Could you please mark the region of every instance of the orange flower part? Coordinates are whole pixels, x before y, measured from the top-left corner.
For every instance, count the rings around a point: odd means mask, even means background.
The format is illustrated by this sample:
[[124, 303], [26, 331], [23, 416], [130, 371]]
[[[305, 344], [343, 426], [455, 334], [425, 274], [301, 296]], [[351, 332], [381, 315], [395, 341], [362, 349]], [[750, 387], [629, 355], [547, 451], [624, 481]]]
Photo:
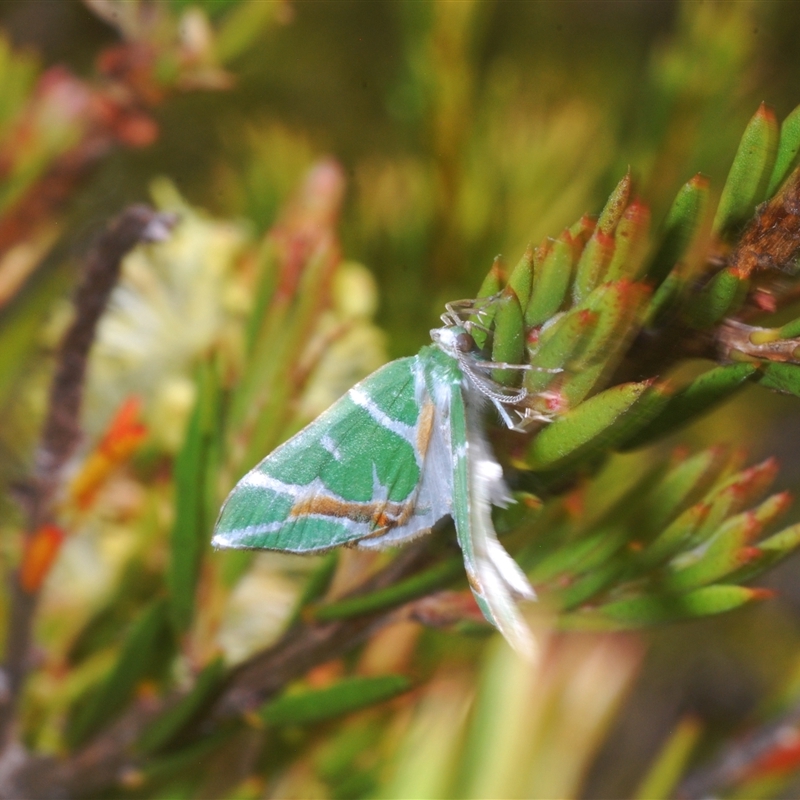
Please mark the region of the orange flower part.
[[129, 458], [147, 435], [147, 428], [140, 420], [141, 400], [133, 395], [122, 404], [112, 420], [106, 432], [96, 447], [89, 455], [72, 483], [71, 494], [78, 507], [84, 510], [88, 508], [94, 500], [99, 489], [114, 469]]
[[765, 777], [769, 775], [791, 771], [800, 766], [800, 730], [795, 726], [787, 724], [785, 728], [779, 732], [775, 746], [765, 753], [752, 764], [743, 778], [747, 780]]
[[27, 539], [19, 572], [19, 579], [22, 589], [31, 594], [39, 591], [60, 549], [65, 535], [63, 530], [54, 524], [45, 524], [37, 530]]

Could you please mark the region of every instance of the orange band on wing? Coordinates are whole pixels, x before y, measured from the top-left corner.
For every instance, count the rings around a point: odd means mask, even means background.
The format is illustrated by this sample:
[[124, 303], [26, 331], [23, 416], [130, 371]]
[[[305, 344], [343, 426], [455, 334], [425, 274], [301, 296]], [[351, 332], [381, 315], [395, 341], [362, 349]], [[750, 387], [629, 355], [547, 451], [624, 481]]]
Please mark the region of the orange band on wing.
[[414, 506], [413, 501], [404, 503], [390, 502], [367, 502], [363, 503], [339, 500], [335, 498], [316, 495], [302, 500], [295, 504], [289, 513], [289, 517], [297, 517], [309, 515], [316, 515], [353, 520], [357, 522], [370, 523], [380, 529], [381, 533], [405, 522], [413, 512]]
[[430, 442], [434, 418], [434, 405], [430, 402], [425, 402], [421, 410], [418, 421], [417, 438], [417, 450], [421, 458], [425, 457]]

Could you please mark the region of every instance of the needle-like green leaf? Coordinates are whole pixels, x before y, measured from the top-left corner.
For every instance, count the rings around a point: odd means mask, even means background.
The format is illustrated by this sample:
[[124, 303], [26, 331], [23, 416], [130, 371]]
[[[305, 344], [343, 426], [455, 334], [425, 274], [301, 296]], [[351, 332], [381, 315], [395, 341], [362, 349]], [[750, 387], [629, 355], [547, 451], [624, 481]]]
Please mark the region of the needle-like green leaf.
[[345, 679], [332, 686], [321, 689], [286, 694], [270, 702], [257, 713], [266, 724], [278, 726], [315, 724], [383, 702], [407, 691], [411, 685], [410, 680], [403, 675], [387, 675], [375, 677], [356, 677]]
[[775, 164], [779, 135], [778, 125], [773, 109], [762, 103], [745, 130], [724, 186], [713, 224], [713, 233], [724, 239], [732, 235], [735, 230], [752, 216], [755, 207], [764, 197]]
[[561, 308], [566, 297], [572, 276], [576, 245], [569, 231], [565, 231], [553, 241], [546, 255], [535, 267], [531, 296], [525, 311], [525, 322], [528, 329], [542, 325], [552, 318]]
[[217, 512], [218, 502], [215, 481], [222, 439], [219, 388], [214, 364], [206, 364], [201, 367], [198, 382], [198, 395], [194, 410], [189, 422], [183, 446], [176, 460], [175, 471], [176, 514], [170, 544], [170, 559], [167, 577], [170, 594], [170, 612], [176, 631], [180, 633], [188, 629], [194, 613], [196, 588], [203, 554], [208, 546], [209, 536]]
[[541, 470], [562, 467], [568, 462], [613, 445], [615, 437], [615, 428], [626, 415], [634, 414], [636, 406], [650, 386], [650, 382], [622, 384], [611, 388], [587, 400], [557, 419], [538, 434], [527, 451], [526, 461], [530, 469]]
[[688, 181], [678, 193], [664, 222], [660, 237], [660, 241], [647, 269], [648, 278], [654, 286], [659, 286], [672, 271], [688, 250], [698, 230], [707, 206], [709, 191], [709, 181], [705, 176], [698, 174]]
[[164, 663], [171, 657], [174, 647], [170, 631], [167, 602], [158, 599], [134, 623], [119, 653], [118, 659], [108, 676], [94, 689], [69, 722], [65, 736], [71, 748], [83, 743], [97, 733], [129, 703], [139, 682], [152, 675], [157, 666]]
[[793, 169], [797, 166], [798, 153], [800, 152], [800, 106], [798, 106], [786, 117], [781, 125], [776, 157], [774, 165], [767, 189], [765, 199], [769, 199], [776, 193], [780, 186]]
[[732, 396], [758, 375], [759, 366], [751, 363], [740, 363], [713, 368], [696, 379], [686, 387], [672, 396], [666, 404], [663, 411], [633, 437], [620, 445], [622, 450], [633, 449], [648, 445], [662, 436], [669, 435]]
[[[494, 322], [494, 336], [492, 346], [492, 360], [496, 362], [503, 362], [513, 364], [518, 364], [522, 363], [525, 347], [525, 333], [522, 307], [515, 291], [509, 284], [502, 292], [495, 304], [496, 308]], [[497, 382], [506, 385], [518, 384], [522, 379], [520, 370], [508, 369], [493, 369], [492, 378]]]

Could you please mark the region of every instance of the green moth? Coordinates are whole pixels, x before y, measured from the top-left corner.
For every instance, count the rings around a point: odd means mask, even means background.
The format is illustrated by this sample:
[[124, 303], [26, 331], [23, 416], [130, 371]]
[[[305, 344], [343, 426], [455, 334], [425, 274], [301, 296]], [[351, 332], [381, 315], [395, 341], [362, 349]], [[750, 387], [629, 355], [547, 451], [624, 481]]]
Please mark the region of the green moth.
[[490, 368], [527, 367], [482, 361], [469, 330], [474, 323], [463, 322], [460, 315], [474, 307], [474, 300], [448, 305], [443, 327], [431, 331], [433, 345], [423, 348], [416, 356], [394, 360], [363, 380], [303, 430], [277, 448], [239, 481], [222, 507], [212, 542], [215, 547], [268, 549], [311, 554], [344, 544], [370, 549], [399, 545], [429, 532], [443, 517], [453, 517], [471, 589], [486, 619], [498, 628], [514, 648], [530, 654], [534, 642], [517, 606], [516, 599], [534, 600], [536, 595], [524, 573], [499, 542], [491, 518], [492, 505], [505, 506], [512, 499], [483, 430], [483, 408], [493, 403], [508, 427], [516, 427], [508, 410], [517, 412], [528, 392], [501, 387], [487, 376]]

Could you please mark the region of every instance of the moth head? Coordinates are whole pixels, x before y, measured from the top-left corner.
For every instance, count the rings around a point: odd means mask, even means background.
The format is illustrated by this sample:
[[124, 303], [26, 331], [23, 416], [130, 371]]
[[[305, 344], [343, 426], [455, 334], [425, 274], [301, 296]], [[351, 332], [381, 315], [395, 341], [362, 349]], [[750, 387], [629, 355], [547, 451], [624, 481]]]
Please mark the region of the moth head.
[[431, 330], [431, 337], [434, 343], [448, 354], [456, 358], [465, 354], [470, 353], [476, 350], [476, 343], [473, 337], [464, 326], [456, 325]]

